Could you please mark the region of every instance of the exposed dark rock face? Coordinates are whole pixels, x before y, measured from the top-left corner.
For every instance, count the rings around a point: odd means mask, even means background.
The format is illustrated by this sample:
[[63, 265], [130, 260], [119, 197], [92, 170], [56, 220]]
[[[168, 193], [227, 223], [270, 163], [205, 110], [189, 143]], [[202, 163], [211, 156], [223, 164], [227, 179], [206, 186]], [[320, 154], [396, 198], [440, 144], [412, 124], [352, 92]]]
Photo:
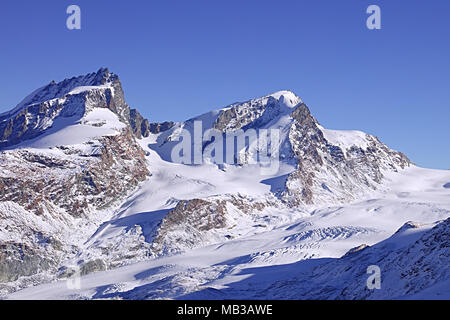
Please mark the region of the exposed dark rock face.
[[[286, 182], [286, 190], [282, 198], [291, 206], [296, 206], [330, 202], [343, 202], [352, 200], [367, 190], [376, 189], [383, 177], [382, 170], [396, 171], [412, 164], [404, 154], [392, 150], [383, 144], [375, 137], [366, 134], [368, 145], [366, 149], [354, 146], [345, 151], [339, 146], [332, 145], [325, 137], [323, 132], [305, 104], [301, 104], [293, 111], [291, 116], [294, 120], [289, 133], [289, 140], [292, 150], [297, 161], [297, 170], [290, 174]], [[330, 179], [333, 175], [335, 179]], [[323, 192], [324, 188], [327, 192]]]
[[[103, 67], [98, 72], [74, 78], [68, 79], [56, 84], [52, 83], [38, 90], [27, 98], [13, 110], [0, 116], [0, 150], [19, 143], [39, 136], [52, 127], [55, 121], [64, 118], [71, 118], [74, 123], [93, 108], [106, 108], [117, 114], [120, 120], [129, 125], [136, 137], [140, 138], [148, 136], [150, 129], [150, 123], [141, 116], [137, 110], [131, 110], [125, 100], [123, 90], [118, 76], [111, 73]], [[78, 87], [83, 88], [74, 91]]]
[[157, 134], [170, 129], [176, 124], [173, 122], [153, 123], [149, 123], [149, 121], [141, 116], [141, 114], [135, 109], [131, 109], [130, 114], [130, 123], [134, 133], [137, 138], [148, 137], [150, 133]]
[[238, 129], [257, 128], [276, 118], [285, 107], [287, 103], [291, 105], [296, 105], [301, 103], [301, 99], [291, 92], [286, 91], [284, 95], [277, 99], [273, 96], [268, 96], [257, 99], [253, 99], [246, 102], [233, 104], [221, 112], [214, 123], [214, 128], [223, 132], [233, 131]]
[[172, 128], [175, 124], [175, 123], [170, 121], [166, 121], [162, 123], [150, 123], [149, 127], [149, 131], [154, 134], [157, 134], [168, 130]]
[[223, 197], [214, 197], [206, 199], [196, 199], [181, 201], [164, 218], [156, 230], [152, 243], [152, 255], [170, 254], [197, 247], [206, 243], [214, 243], [219, 240], [232, 239], [232, 236], [226, 235], [217, 239], [217, 233], [231, 232], [236, 226], [229, 220], [229, 207], [238, 212], [243, 216], [248, 216], [254, 213], [261, 212], [264, 208], [275, 204], [268, 201], [256, 201], [240, 195], [231, 195]]
[[260, 116], [261, 116], [264, 111], [264, 107], [262, 104], [254, 103], [250, 103], [250, 105], [243, 107], [239, 105], [238, 106], [234, 106], [229, 109], [222, 111], [215, 123], [214, 128], [218, 130], [223, 132], [233, 130], [241, 129], [246, 125], [250, 123]]
[[145, 161], [145, 153], [135, 141], [129, 130], [125, 129], [122, 134], [113, 136], [105, 136], [98, 141], [98, 152], [89, 157], [77, 155], [73, 149], [61, 150], [63, 156], [59, 157], [36, 153], [28, 150], [6, 151], [0, 154], [0, 201], [12, 201], [37, 215], [52, 211], [56, 208], [64, 209], [68, 214], [75, 216], [87, 215], [90, 209], [106, 207], [116, 200], [121, 198], [136, 187], [138, 183], [146, 179], [149, 174]]
[[[162, 221], [153, 238], [152, 253], [156, 255], [181, 251], [196, 247], [197, 243], [214, 243], [214, 237], [231, 228], [229, 207], [243, 215], [257, 215], [266, 207], [278, 207], [303, 208], [309, 205], [346, 203], [381, 187], [384, 172], [395, 171], [405, 168], [412, 163], [401, 153], [391, 150], [379, 141], [376, 137], [362, 133], [349, 137], [361, 140], [342, 145], [327, 136], [327, 130], [321, 127], [308, 108], [301, 100], [291, 92], [285, 91], [266, 97], [232, 105], [220, 111], [213, 125], [215, 129], [225, 132], [233, 132], [240, 129], [261, 128], [282, 116], [285, 133], [280, 144], [286, 157], [282, 160], [294, 165], [296, 169], [287, 176], [283, 186], [273, 191], [274, 202], [256, 202], [236, 195], [181, 201]], [[222, 237], [216, 241], [223, 241]], [[205, 235], [209, 234], [208, 240]]]
[[[6, 228], [13, 223], [16, 229], [0, 231], [11, 235], [23, 233], [25, 237], [13, 244], [0, 244], [4, 246], [0, 251], [0, 281], [13, 281], [22, 276], [29, 276], [53, 268], [57, 268], [62, 258], [70, 252], [70, 240], [62, 236], [55, 238], [41, 235], [40, 226], [45, 227], [48, 219], [53, 219], [66, 226], [67, 215], [89, 221], [92, 212], [116, 204], [137, 187], [138, 183], [146, 179], [149, 174], [146, 164], [143, 150], [137, 144], [127, 127], [121, 135], [106, 136], [98, 140], [98, 152], [88, 157], [79, 155], [72, 149], [61, 150], [62, 154], [59, 158], [32, 152], [28, 150], [8, 151], [0, 153], [0, 200], [5, 203], [13, 203], [26, 210], [28, 215], [37, 215], [42, 224], [21, 225], [14, 221], [15, 217], [0, 209], [0, 219], [5, 219]], [[99, 271], [98, 266], [86, 265], [86, 272]], [[34, 221], [31, 216], [25, 220]]]
[[[27, 98], [15, 109], [0, 116], [0, 150], [39, 136], [47, 131], [57, 121], [70, 118], [76, 124], [93, 109], [106, 108], [113, 112], [125, 126], [115, 129], [115, 133], [97, 137], [76, 145], [60, 145], [44, 150], [34, 148], [18, 147], [0, 152], [0, 231], [5, 239], [12, 239], [0, 243], [0, 282], [9, 282], [53, 268], [57, 268], [61, 259], [71, 253], [76, 252], [77, 248], [72, 248], [71, 238], [58, 232], [77, 232], [68, 230], [81, 219], [89, 223], [97, 211], [117, 204], [150, 175], [145, 158], [145, 153], [135, 139], [143, 136], [141, 131], [134, 130], [138, 113], [131, 113], [125, 99], [119, 78], [105, 69], [101, 69], [96, 73], [65, 80], [59, 83], [52, 83], [38, 90]], [[85, 265], [86, 272], [102, 270], [98, 263], [91, 262]], [[142, 124], [149, 122], [141, 117], [137, 120]], [[92, 123], [93, 127], [103, 125]], [[55, 232], [50, 237], [49, 232]]]
[[411, 163], [404, 154], [390, 149], [373, 136], [367, 134], [362, 138], [367, 146], [361, 147], [356, 144], [345, 148], [340, 145], [334, 145], [332, 141], [328, 141], [323, 129], [312, 115], [308, 107], [296, 96], [292, 92], [286, 91], [269, 96], [231, 105], [220, 112], [214, 124], [214, 128], [224, 132], [231, 132], [239, 129], [260, 128], [289, 111], [292, 122], [289, 128], [289, 137], [280, 143], [290, 145], [290, 151], [285, 151], [284, 159], [293, 160], [297, 165], [297, 169], [286, 178], [285, 190], [277, 195], [287, 204], [292, 207], [324, 203], [347, 202], [378, 188], [383, 178], [383, 171], [395, 171], [408, 167]]
[[[213, 229], [218, 229], [226, 227], [226, 202], [221, 200], [210, 201], [197, 199], [186, 201], [180, 201], [174, 209], [168, 213], [162, 221], [152, 244], [152, 250], [153, 254], [158, 255], [162, 253], [174, 253], [172, 240], [191, 248], [195, 247], [197, 239], [201, 237], [203, 232]], [[184, 231], [180, 232], [180, 225]]]
[[150, 132], [149, 127], [150, 125], [148, 120], [143, 118], [139, 112], [135, 109], [131, 109], [130, 112], [130, 123], [133, 130], [133, 132], [137, 138], [145, 137], [149, 137], [148, 136]]
[[89, 274], [95, 272], [108, 270], [107, 269], [106, 263], [102, 260], [100, 259], [96, 259], [96, 260], [89, 261], [83, 264], [82, 265], [80, 269], [80, 274], [81, 276]]
[[21, 243], [8, 242], [4, 243], [0, 243], [0, 283], [15, 281], [20, 277], [25, 276], [30, 276], [38, 272], [48, 270], [53, 267], [55, 267], [58, 261], [56, 257], [53, 257], [38, 249], [33, 248]]
[[[47, 270], [58, 269], [61, 259], [78, 253], [67, 234], [73, 235], [76, 231], [70, 230], [80, 220], [87, 223], [96, 212], [117, 204], [150, 175], [144, 152], [136, 140], [169, 130], [175, 126], [175, 122], [151, 123], [135, 109], [131, 109], [126, 102], [119, 78], [104, 68], [95, 73], [51, 84], [36, 91], [10, 112], [0, 115], [0, 185], [0, 232], [8, 236], [8, 240], [0, 242], [0, 282], [9, 282]], [[103, 257], [92, 261], [90, 256], [80, 265], [82, 275], [121, 265], [127, 259], [175, 253], [203, 245], [217, 243], [240, 235], [238, 223], [243, 221], [249, 225], [264, 227], [265, 218], [262, 213], [266, 207], [303, 207], [310, 204], [345, 202], [376, 188], [383, 178], [383, 170], [393, 171], [409, 166], [410, 162], [403, 154], [390, 150], [375, 137], [366, 135], [367, 147], [352, 146], [347, 149], [328, 140], [323, 130], [303, 102], [290, 91], [233, 105], [221, 111], [212, 126], [224, 133], [241, 129], [262, 127], [283, 116], [290, 115], [283, 123], [286, 137], [282, 143], [289, 149], [285, 160], [296, 165], [296, 170], [287, 176], [284, 188], [280, 187], [276, 195], [264, 195], [265, 201], [235, 194], [180, 201], [166, 216], [155, 221], [150, 232], [144, 234], [140, 226], [127, 230], [129, 242], [95, 247]], [[91, 111], [98, 108], [108, 109], [118, 116], [120, 128], [111, 129], [114, 133], [101, 135], [78, 144], [58, 145], [45, 149], [20, 147], [20, 143], [39, 137], [61, 121], [69, 119], [76, 125]], [[106, 121], [82, 123], [97, 128], [105, 125]], [[71, 270], [60, 270], [60, 277], [68, 276]], [[66, 234], [58, 234], [61, 228]]]
[[11, 117], [7, 115], [0, 117], [0, 134], [2, 138], [0, 142], [0, 149], [34, 138], [40, 135], [47, 129], [51, 127], [48, 119], [56, 119], [57, 117], [66, 118], [76, 117], [80, 119], [84, 111], [72, 106], [78, 106], [85, 103], [86, 100], [94, 94], [98, 94], [97, 101], [98, 106], [102, 107], [106, 107], [107, 96], [111, 93], [99, 91], [95, 93], [93, 92], [83, 95], [71, 95], [64, 99], [58, 99], [41, 102], [41, 103], [27, 106]]

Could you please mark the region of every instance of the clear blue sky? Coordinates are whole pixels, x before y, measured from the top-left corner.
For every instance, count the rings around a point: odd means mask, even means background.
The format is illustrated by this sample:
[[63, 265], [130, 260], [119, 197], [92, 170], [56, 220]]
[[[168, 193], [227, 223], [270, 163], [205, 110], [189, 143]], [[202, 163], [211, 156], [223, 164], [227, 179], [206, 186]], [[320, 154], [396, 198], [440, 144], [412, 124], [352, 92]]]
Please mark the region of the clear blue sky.
[[[214, 0], [146, 1], [66, 0], [0, 0], [0, 89], [0, 113], [12, 108], [25, 96], [35, 89], [51, 81], [95, 71], [104, 65], [121, 77], [128, 103], [152, 121], [182, 120], [225, 105], [285, 89], [293, 90], [305, 101], [321, 124], [331, 129], [359, 129], [376, 135], [391, 147], [404, 152], [417, 164], [429, 167], [450, 169], [450, 0], [415, 1], [409, 0], [295, 0], [291, 1], [237, 0], [218, 1]], [[82, 12], [82, 31], [66, 30], [66, 7], [71, 4], [80, 5]], [[366, 28], [366, 8], [371, 4], [378, 4], [382, 11], [382, 30], [372, 32]]]

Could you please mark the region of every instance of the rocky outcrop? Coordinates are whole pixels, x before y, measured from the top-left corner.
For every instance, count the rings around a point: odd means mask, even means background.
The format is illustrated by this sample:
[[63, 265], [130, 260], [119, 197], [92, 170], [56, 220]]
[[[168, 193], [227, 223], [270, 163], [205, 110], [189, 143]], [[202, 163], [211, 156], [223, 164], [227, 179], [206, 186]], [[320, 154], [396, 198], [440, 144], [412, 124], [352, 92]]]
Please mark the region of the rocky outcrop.
[[[431, 229], [419, 232], [408, 241], [402, 241], [396, 238], [403, 235], [397, 233], [390, 238], [371, 247], [361, 246], [339, 259], [335, 259], [312, 269], [312, 271], [299, 275], [289, 280], [273, 283], [267, 290], [268, 298], [283, 299], [342, 299], [346, 300], [395, 299], [401, 299], [406, 296], [411, 297], [437, 285], [443, 285], [449, 279], [450, 271], [446, 266], [450, 257], [450, 218], [439, 223]], [[381, 274], [381, 290], [370, 290], [366, 285], [369, 275], [366, 268], [374, 264], [379, 267]]]
[[[223, 132], [235, 132], [240, 129], [269, 129], [273, 128], [280, 129], [281, 139], [279, 144], [281, 157], [280, 161], [296, 164], [296, 170], [287, 176], [285, 183], [284, 190], [278, 191], [276, 195], [290, 207], [300, 207], [304, 206], [331, 203], [342, 203], [354, 200], [360, 197], [380, 188], [386, 172], [395, 172], [411, 165], [410, 161], [404, 154], [390, 149], [374, 136], [360, 132], [340, 132], [324, 129], [311, 114], [309, 108], [294, 93], [287, 91], [281, 91], [265, 97], [231, 105], [220, 111], [213, 125], [214, 128]], [[282, 128], [277, 124], [282, 119]], [[333, 134], [338, 137], [333, 139]]]
[[[137, 187], [138, 183], [146, 179], [149, 175], [143, 150], [139, 146], [127, 127], [120, 135], [106, 136], [95, 142], [97, 152], [88, 156], [81, 156], [74, 148], [63, 148], [57, 151], [57, 155], [41, 154], [37, 151], [25, 150], [5, 151], [0, 154], [0, 198], [3, 203], [11, 203], [18, 207], [22, 215], [26, 215], [21, 222], [15, 220], [20, 214], [11, 215], [8, 208], [0, 207], [0, 231], [3, 237], [19, 237], [15, 242], [0, 242], [0, 282], [14, 281], [23, 276], [29, 276], [52, 268], [56, 269], [63, 258], [75, 250], [72, 245], [70, 233], [75, 232], [71, 218], [82, 219], [89, 223], [94, 212], [119, 204], [122, 199]], [[56, 224], [52, 229], [65, 228], [65, 234], [48, 235], [47, 227]], [[91, 269], [97, 266], [86, 265]]]
[[157, 134], [168, 130], [172, 128], [175, 124], [174, 122], [168, 121], [164, 121], [166, 122], [158, 123], [150, 123], [149, 126], [149, 131], [154, 134]]
[[300, 98], [290, 91], [282, 91], [258, 99], [254, 99], [241, 103], [236, 103], [222, 110], [218, 116], [214, 124], [214, 128], [222, 132], [227, 132], [242, 129], [246, 129], [246, 127], [256, 127], [264, 125], [267, 122], [274, 119], [279, 115], [276, 111], [280, 109], [280, 106], [284, 107], [289, 106], [291, 107], [297, 105], [302, 102]]
[[[333, 204], [345, 203], [366, 195], [382, 187], [385, 172], [397, 171], [409, 166], [411, 162], [401, 153], [390, 149], [373, 136], [359, 132], [343, 132], [344, 137], [333, 138], [334, 132], [328, 131], [321, 126], [301, 99], [288, 91], [282, 91], [265, 97], [231, 105], [217, 112], [193, 119], [203, 121], [204, 130], [209, 124], [224, 134], [236, 132], [240, 129], [280, 129], [279, 153], [284, 156], [278, 160], [294, 166], [295, 170], [285, 176], [276, 178], [276, 188], [271, 188], [271, 194], [266, 195], [266, 201], [254, 201], [248, 197], [237, 195], [227, 195], [203, 199], [180, 201], [174, 210], [170, 211], [158, 227], [152, 240], [152, 254], [158, 255], [177, 252], [195, 248], [199, 243], [203, 245], [222, 241], [240, 235], [233, 226], [234, 213], [238, 212], [239, 221], [258, 216], [267, 207], [278, 207], [302, 209], [310, 205]], [[167, 143], [177, 134], [177, 128], [192, 128], [192, 120], [181, 124], [161, 137], [166, 140], [160, 145]], [[206, 123], [204, 119], [215, 119], [214, 121]], [[260, 225], [255, 218], [255, 225]], [[271, 197], [277, 200], [270, 202]]]
[[58, 120], [70, 118], [74, 123], [95, 108], [107, 108], [117, 115], [121, 121], [128, 125], [137, 138], [146, 137], [150, 131], [150, 124], [135, 109], [131, 110], [125, 100], [123, 90], [118, 76], [110, 72], [105, 68], [101, 68], [98, 72], [65, 80], [58, 83], [53, 82], [33, 93], [18, 105], [14, 110], [0, 115], [0, 150], [40, 136], [48, 129], [52, 127]]
[[148, 120], [142, 117], [138, 110], [134, 109], [130, 109], [130, 122], [134, 135], [138, 138], [147, 137], [150, 133], [150, 125]]
[[153, 237], [151, 251], [152, 255], [171, 254], [176, 253], [208, 244], [213, 244], [222, 241], [231, 239], [239, 235], [239, 225], [252, 224], [257, 224], [263, 219], [259, 214], [267, 207], [274, 206], [277, 204], [268, 200], [262, 201], [255, 200], [243, 195], [238, 194], [200, 199], [185, 200], [178, 202], [175, 208], [166, 215], [157, 228]]
[[200, 239], [204, 238], [205, 232], [214, 229], [222, 229], [227, 225], [226, 218], [227, 209], [226, 205], [226, 201], [220, 200], [210, 200], [195, 199], [187, 201], [180, 201], [173, 210], [168, 213], [161, 223], [152, 242], [152, 252], [155, 256], [164, 253], [174, 253], [180, 251], [181, 248], [194, 248]]
[[6, 151], [0, 154], [0, 201], [11, 201], [20, 205], [34, 214], [41, 215], [45, 212], [54, 212], [61, 209], [73, 216], [85, 216], [89, 214], [89, 210], [102, 208], [110, 205], [127, 194], [149, 175], [145, 160], [145, 155], [127, 128], [120, 135], [106, 136], [96, 141], [96, 152], [88, 156], [80, 156], [76, 149], [63, 147], [57, 151], [57, 155], [52, 155], [30, 150], [25, 150]]
[[309, 108], [304, 104], [300, 104], [292, 113], [293, 122], [290, 128], [289, 141], [295, 158], [297, 162], [297, 169], [287, 177], [286, 189], [281, 197], [291, 206], [296, 206], [325, 203], [347, 202], [355, 199], [371, 190], [376, 190], [382, 181], [384, 171], [396, 171], [411, 165], [411, 163], [404, 154], [390, 149], [379, 141], [376, 137], [365, 135], [366, 148], [355, 145], [345, 149], [327, 140], [321, 127], [311, 114]]
[[130, 109], [130, 122], [134, 135], [138, 138], [147, 137], [151, 134], [157, 134], [162, 132], [168, 130], [176, 124], [173, 122], [151, 123], [140, 114], [138, 110], [134, 109]]
[[[53, 82], [30, 95], [15, 109], [0, 116], [0, 134], [3, 138], [0, 144], [0, 148], [20, 145], [0, 152], [0, 282], [9, 282], [57, 267], [64, 258], [77, 252], [75, 242], [78, 225], [88, 225], [100, 220], [98, 212], [116, 206], [150, 175], [143, 150], [135, 139], [142, 137], [142, 133], [132, 129], [136, 122], [125, 100], [119, 78], [105, 69], [101, 69], [96, 73], [65, 80], [59, 83]], [[73, 144], [57, 143], [50, 147], [28, 147], [19, 144], [46, 134], [59, 120], [72, 119], [68, 123], [81, 129], [97, 133], [106, 132], [99, 135], [95, 134]], [[107, 119], [86, 120], [90, 113], [101, 109], [108, 109]], [[101, 270], [98, 263], [90, 262], [86, 265], [86, 272]], [[108, 131], [97, 131], [111, 120]], [[141, 123], [149, 123], [144, 119]]]
[[34, 275], [39, 272], [46, 271], [56, 266], [58, 262], [57, 258], [47, 254], [41, 250], [34, 248], [22, 243], [8, 242], [0, 242], [0, 283], [15, 281], [21, 277]]
[[[266, 208], [292, 207], [301, 208], [311, 204], [332, 203], [349, 201], [378, 187], [386, 170], [394, 171], [408, 166], [410, 162], [403, 154], [390, 150], [375, 137], [368, 135], [363, 136], [364, 145], [355, 144], [345, 147], [329, 138], [324, 130], [312, 116], [307, 106], [291, 92], [283, 91], [261, 98], [235, 104], [202, 118], [223, 133], [251, 128], [281, 128], [283, 140], [280, 144], [286, 165], [295, 165], [295, 170], [282, 179], [286, 185], [277, 177], [277, 192], [254, 196], [235, 194], [226, 194], [179, 201], [175, 207], [147, 226], [145, 231], [138, 225], [132, 226], [103, 246], [94, 241], [95, 256], [78, 256], [77, 227], [85, 228], [101, 210], [116, 206], [151, 174], [144, 152], [136, 140], [154, 134], [160, 134], [158, 146], [167, 154], [170, 148], [174, 131], [189, 125], [171, 122], [151, 123], [126, 103], [119, 78], [104, 68], [95, 73], [50, 84], [30, 95], [13, 110], [0, 116], [0, 202], [0, 282], [16, 281], [50, 269], [57, 270], [63, 258], [76, 257], [84, 274], [122, 265], [128, 261], [142, 260], [149, 257], [175, 253], [239, 237], [248, 232], [249, 225], [263, 229], [268, 218]], [[50, 131], [57, 134], [64, 122], [78, 128], [77, 134], [85, 130], [93, 133], [84, 140], [65, 144], [62, 138], [50, 146], [41, 147], [31, 144], [30, 139], [38, 141]], [[60, 269], [60, 277], [66, 276], [72, 271]], [[101, 216], [96, 218], [95, 223], [103, 221]]]

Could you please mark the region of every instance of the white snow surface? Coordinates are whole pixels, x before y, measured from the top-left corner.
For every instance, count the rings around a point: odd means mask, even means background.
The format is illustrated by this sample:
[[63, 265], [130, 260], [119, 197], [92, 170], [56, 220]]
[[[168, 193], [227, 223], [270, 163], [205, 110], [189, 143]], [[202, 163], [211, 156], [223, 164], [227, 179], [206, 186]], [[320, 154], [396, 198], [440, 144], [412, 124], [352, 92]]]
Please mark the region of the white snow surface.
[[338, 146], [345, 150], [349, 149], [353, 146], [365, 149], [368, 147], [367, 134], [361, 131], [353, 130], [336, 130], [326, 129], [319, 125], [319, 127], [323, 133], [325, 138], [330, 144]]
[[28, 148], [45, 150], [51, 148], [61, 146], [67, 146], [80, 145], [98, 138], [105, 136], [118, 134], [126, 125], [119, 120], [118, 116], [108, 109], [104, 108], [94, 108], [80, 119], [78, 116], [66, 118], [57, 118], [54, 122], [51, 128], [47, 129], [44, 134], [36, 138], [24, 141], [12, 148]]
[[[94, 89], [110, 89], [114, 95], [114, 89], [112, 84], [112, 80], [115, 76], [107, 71], [107, 69], [102, 68], [96, 73], [92, 73], [82, 76], [67, 79], [59, 83], [55, 83], [38, 88], [22, 100], [14, 109], [0, 114], [0, 117], [8, 115], [9, 116], [13, 116], [27, 106], [37, 104], [58, 98], [62, 98], [68, 95], [73, 95]], [[105, 84], [99, 84], [98, 76], [105, 75]]]
[[[450, 217], [450, 191], [442, 186], [450, 180], [450, 172], [412, 167], [398, 173], [389, 173], [386, 183], [388, 191], [375, 192], [368, 198], [346, 205], [310, 208], [303, 210], [268, 208], [260, 216], [265, 219], [265, 227], [255, 228], [251, 220], [236, 217], [241, 224], [238, 229], [239, 236], [231, 240], [224, 240], [179, 254], [142, 261], [111, 270], [91, 274], [81, 277], [81, 289], [72, 289], [66, 280], [60, 280], [19, 291], [10, 295], [8, 299], [81, 299], [90, 298], [155, 299], [187, 299], [192, 298], [215, 299], [234, 298], [227, 295], [228, 290], [238, 290], [242, 298], [255, 298], [259, 291], [277, 281], [289, 280], [292, 276], [306, 271], [317, 265], [342, 256], [350, 249], [362, 244], [373, 245], [390, 237], [408, 221], [416, 221], [422, 224], [432, 223]], [[148, 158], [153, 174], [121, 207], [109, 222], [104, 223], [85, 244], [85, 258], [95, 258], [100, 254], [96, 248], [105, 243], [118, 243], [129, 229], [139, 226], [143, 236], [148, 236], [147, 229], [152, 222], [159, 221], [169, 209], [173, 208], [177, 200], [235, 193], [242, 193], [257, 198], [267, 196], [270, 187], [260, 181], [250, 167], [228, 168], [225, 172], [212, 165], [196, 166], [185, 166], [163, 161], [157, 153], [147, 147], [155, 137], [141, 140], [142, 146], [151, 153]], [[445, 293], [446, 288], [438, 286], [425, 294], [425, 298]]]
[[[286, 281], [305, 273], [315, 267], [342, 257], [351, 249], [365, 244], [372, 246], [393, 236], [405, 223], [413, 221], [424, 230], [428, 230], [432, 224], [450, 217], [450, 190], [447, 186], [450, 180], [450, 171], [425, 169], [413, 166], [398, 172], [384, 172], [385, 178], [381, 187], [357, 201], [347, 204], [290, 208], [279, 205], [267, 206], [260, 212], [246, 214], [228, 205], [231, 224], [224, 230], [208, 231], [209, 240], [198, 244], [193, 250], [180, 244], [184, 252], [155, 258], [145, 256], [144, 249], [161, 219], [181, 200], [199, 199], [225, 199], [233, 195], [257, 201], [276, 200], [272, 190], [282, 185], [283, 179], [295, 169], [295, 164], [281, 162], [280, 170], [275, 174], [262, 177], [258, 165], [235, 166], [231, 165], [184, 165], [171, 162], [169, 156], [173, 139], [181, 127], [192, 131], [192, 120], [199, 119], [203, 121], [203, 130], [211, 127], [223, 109], [211, 112], [178, 125], [167, 131], [138, 141], [147, 153], [148, 167], [152, 175], [118, 207], [98, 213], [84, 229], [80, 221], [71, 221], [70, 225], [76, 226], [76, 234], [68, 230], [57, 231], [63, 223], [44, 226], [37, 216], [29, 222], [52, 232], [62, 232], [74, 238], [74, 242], [82, 248], [81, 253], [65, 262], [68, 267], [81, 260], [86, 261], [104, 258], [103, 248], [113, 248], [112, 255], [126, 256], [131, 247], [141, 246], [142, 255], [132, 259], [119, 268], [81, 276], [81, 288], [73, 288], [71, 280], [50, 278], [50, 282], [21, 290], [7, 296], [8, 299], [203, 299], [264, 298], [264, 290], [278, 282]], [[65, 118], [37, 138], [23, 143], [17, 147], [38, 149], [44, 152], [58, 152], [50, 148], [61, 145], [82, 145], [104, 135], [117, 134], [124, 125], [111, 110], [94, 108], [80, 120]], [[290, 91], [281, 91], [260, 99], [274, 98], [282, 102], [273, 121], [263, 122], [262, 128], [281, 128], [281, 141], [287, 140], [291, 109], [302, 101]], [[347, 150], [353, 146], [367, 148], [366, 134], [358, 131], [340, 131], [321, 128], [326, 139], [332, 144]], [[417, 296], [423, 298], [442, 296], [449, 298], [448, 287], [442, 285], [426, 289]], [[1, 203], [22, 219], [26, 219], [26, 212], [11, 203]], [[408, 246], [418, 239], [404, 236], [395, 246]], [[99, 89], [86, 86], [73, 86], [72, 94], [86, 90]], [[179, 229], [173, 239], [187, 231]], [[281, 153], [288, 152], [289, 146], [282, 146]], [[416, 231], [407, 229], [408, 234]]]

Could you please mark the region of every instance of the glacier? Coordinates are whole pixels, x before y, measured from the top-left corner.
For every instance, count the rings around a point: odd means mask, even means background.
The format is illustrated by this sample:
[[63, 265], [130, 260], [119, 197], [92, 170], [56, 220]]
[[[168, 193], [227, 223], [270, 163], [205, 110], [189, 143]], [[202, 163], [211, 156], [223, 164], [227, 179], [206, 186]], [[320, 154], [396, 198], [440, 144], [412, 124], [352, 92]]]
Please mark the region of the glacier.
[[[448, 185], [450, 171], [419, 168], [402, 153], [391, 149], [374, 136], [360, 131], [329, 130], [322, 127], [301, 98], [291, 91], [280, 91], [263, 97], [233, 104], [182, 122], [151, 123], [126, 103], [119, 77], [102, 68], [94, 73], [50, 84], [34, 92], [10, 112], [0, 115], [0, 235], [0, 296], [9, 299], [391, 299], [448, 299], [450, 199]], [[211, 128], [223, 134], [255, 129], [277, 129], [280, 133], [280, 170], [262, 176], [259, 163], [216, 164], [210, 160], [197, 165], [174, 162], [171, 155], [181, 129], [193, 133], [195, 121], [202, 121], [202, 133]], [[381, 289], [373, 291], [366, 289], [367, 266], [379, 264], [382, 274]], [[71, 288], [67, 283], [78, 272], [80, 276], [80, 288]]]

